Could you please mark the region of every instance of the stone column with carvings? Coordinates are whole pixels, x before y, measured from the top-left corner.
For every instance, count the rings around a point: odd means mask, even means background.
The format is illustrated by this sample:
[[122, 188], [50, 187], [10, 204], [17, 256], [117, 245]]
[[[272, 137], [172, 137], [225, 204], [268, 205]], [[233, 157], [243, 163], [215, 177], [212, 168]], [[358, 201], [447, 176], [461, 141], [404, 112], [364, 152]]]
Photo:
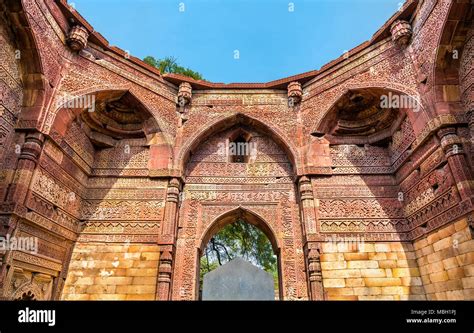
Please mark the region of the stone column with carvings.
[[300, 207], [304, 226], [305, 242], [305, 250], [307, 269], [308, 281], [311, 300], [324, 300], [324, 293], [322, 281], [320, 257], [320, 249], [319, 234], [317, 228], [317, 215], [311, 181], [308, 177], [304, 176], [299, 179]]
[[[5, 237], [6, 235], [15, 236], [16, 231], [19, 219], [26, 213], [25, 202], [31, 180], [43, 147], [44, 137], [40, 132], [29, 132], [26, 136], [21, 149], [12, 183], [9, 188], [5, 202], [2, 205], [2, 213], [7, 214], [2, 217], [2, 224], [0, 227], [0, 236]], [[4, 288], [8, 283], [7, 278], [9, 269], [11, 269], [12, 251], [6, 251], [2, 257], [0, 269], [0, 296], [3, 295]]]
[[463, 148], [463, 140], [458, 136], [454, 127], [447, 127], [439, 130], [437, 134], [441, 141], [441, 145], [446, 157], [462, 200], [463, 202], [472, 200], [473, 194], [471, 186], [472, 182], [472, 175]]
[[173, 259], [176, 245], [178, 210], [179, 208], [180, 182], [178, 178], [172, 178], [169, 182], [167, 192], [164, 217], [162, 224], [159, 240], [160, 254], [158, 270], [158, 275], [156, 293], [156, 298], [159, 300], [169, 300], [171, 294], [172, 272]]

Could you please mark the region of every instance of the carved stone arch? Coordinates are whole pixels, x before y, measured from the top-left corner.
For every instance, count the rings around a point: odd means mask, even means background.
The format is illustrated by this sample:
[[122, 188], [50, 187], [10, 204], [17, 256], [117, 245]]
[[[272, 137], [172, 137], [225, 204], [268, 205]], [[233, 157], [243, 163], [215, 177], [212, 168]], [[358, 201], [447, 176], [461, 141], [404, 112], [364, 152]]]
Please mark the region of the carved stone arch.
[[19, 121], [17, 126], [20, 128], [35, 128], [38, 126], [37, 122], [41, 113], [45, 99], [47, 83], [45, 77], [42, 63], [35, 36], [32, 32], [29, 16], [25, 12], [23, 1], [0, 1], [0, 6], [6, 9], [8, 23], [11, 26], [19, 52], [19, 60], [23, 92], [22, 101], [22, 110], [19, 116]]
[[[143, 125], [141, 129], [146, 136], [148, 141], [152, 144], [164, 141], [159, 121], [142, 101], [129, 89], [104, 89], [96, 90], [91, 88], [69, 95], [64, 101], [56, 100], [58, 106], [52, 114], [52, 118], [51, 127], [48, 126], [48, 132], [53, 138], [58, 139], [62, 138], [73, 121], [79, 115], [88, 109], [95, 112], [97, 107], [102, 107], [109, 102], [119, 100], [125, 98], [128, 103], [133, 104], [138, 108], [137, 112], [142, 119]], [[131, 130], [129, 135], [134, 135]]]
[[[472, 83], [472, 73], [469, 77], [469, 72], [463, 74], [460, 70], [461, 68], [461, 60], [472, 58], [472, 37], [474, 10], [474, 5], [468, 1], [451, 1], [447, 14], [444, 21], [437, 45], [435, 56], [435, 63], [432, 69], [431, 75], [433, 80], [432, 85], [433, 97], [433, 101], [437, 114], [458, 113], [463, 111], [471, 111], [474, 101]], [[472, 71], [472, 59], [470, 68], [466, 67], [462, 69]], [[471, 52], [465, 55], [464, 52]], [[471, 44], [468, 43], [471, 38]]]
[[227, 225], [234, 223], [238, 218], [242, 218], [245, 221], [257, 227], [265, 234], [272, 245], [275, 254], [278, 254], [280, 250], [280, 244], [278, 239], [276, 236], [277, 234], [272, 226], [258, 213], [246, 207], [240, 206], [236, 208], [232, 208], [216, 217], [203, 231], [199, 242], [200, 244], [199, 250], [201, 254], [211, 238]]
[[[355, 95], [366, 92], [374, 91], [388, 95], [391, 94], [401, 96], [407, 96], [412, 99], [417, 108], [414, 112], [407, 112], [408, 108], [400, 108], [399, 113], [393, 120], [393, 124], [374, 135], [372, 142], [389, 137], [397, 130], [405, 116], [408, 116], [413, 126], [415, 131], [421, 131], [424, 125], [429, 120], [424, 105], [425, 105], [418, 92], [396, 83], [371, 81], [363, 84], [357, 83], [352, 83], [348, 85], [338, 94], [334, 98], [329, 108], [324, 111], [323, 115], [312, 132], [320, 136], [327, 133], [329, 127], [333, 122], [337, 120], [336, 110], [338, 105], [342, 100], [350, 95]], [[367, 144], [371, 137], [367, 136]]]
[[298, 175], [301, 167], [297, 150], [283, 132], [276, 127], [261, 121], [248, 115], [241, 113], [235, 113], [229, 116], [224, 116], [217, 119], [211, 123], [195, 132], [195, 133], [184, 145], [180, 147], [176, 155], [175, 163], [178, 163], [177, 169], [184, 173], [185, 168], [191, 153], [203, 142], [214, 134], [230, 128], [236, 125], [245, 125], [250, 127], [269, 136], [273, 140], [285, 151], [293, 167], [293, 172]]
[[[79, 101], [84, 98], [90, 96], [97, 102], [101, 102], [98, 97], [108, 94], [129, 94], [131, 98], [147, 115], [146, 123], [147, 127], [147, 132], [150, 134], [161, 132], [163, 127], [161, 119], [157, 118], [148, 105], [143, 100], [139, 98], [135, 89], [125, 86], [116, 86], [112, 87], [93, 87], [82, 89], [66, 95], [62, 95], [58, 94], [53, 102], [54, 108], [49, 114], [47, 123], [44, 125], [43, 130], [48, 135], [54, 127], [57, 121], [62, 118], [69, 125], [75, 117], [84, 110], [84, 108], [72, 109], [67, 107], [67, 104], [73, 101], [77, 100]], [[65, 114], [61, 115], [60, 113], [65, 107], [71, 112], [67, 115]]]
[[32, 282], [26, 282], [17, 288], [13, 293], [11, 297], [11, 299], [16, 300], [42, 300], [44, 299], [43, 295], [43, 291], [41, 290], [39, 286]]

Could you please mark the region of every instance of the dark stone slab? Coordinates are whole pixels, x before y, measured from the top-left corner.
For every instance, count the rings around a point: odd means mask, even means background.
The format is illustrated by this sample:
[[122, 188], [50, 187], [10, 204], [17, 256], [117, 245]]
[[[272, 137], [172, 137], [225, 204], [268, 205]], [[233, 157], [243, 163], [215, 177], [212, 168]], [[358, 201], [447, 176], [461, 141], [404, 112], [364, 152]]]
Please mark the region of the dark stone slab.
[[204, 300], [275, 300], [274, 283], [272, 275], [244, 260], [240, 258], [236, 258], [222, 266], [204, 275], [202, 298]]

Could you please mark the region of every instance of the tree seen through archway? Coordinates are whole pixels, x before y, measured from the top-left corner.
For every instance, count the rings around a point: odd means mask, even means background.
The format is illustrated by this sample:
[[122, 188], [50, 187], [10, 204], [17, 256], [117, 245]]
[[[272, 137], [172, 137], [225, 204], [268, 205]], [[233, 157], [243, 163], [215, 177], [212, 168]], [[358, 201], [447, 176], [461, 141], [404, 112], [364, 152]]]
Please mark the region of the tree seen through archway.
[[211, 238], [203, 252], [200, 262], [200, 291], [202, 291], [203, 276], [207, 273], [225, 264], [235, 258], [239, 257], [270, 273], [273, 277], [275, 290], [277, 296], [279, 287], [278, 278], [278, 270], [277, 257], [273, 250], [272, 244], [264, 233], [258, 228], [242, 219], [239, 219], [235, 222], [227, 225]]

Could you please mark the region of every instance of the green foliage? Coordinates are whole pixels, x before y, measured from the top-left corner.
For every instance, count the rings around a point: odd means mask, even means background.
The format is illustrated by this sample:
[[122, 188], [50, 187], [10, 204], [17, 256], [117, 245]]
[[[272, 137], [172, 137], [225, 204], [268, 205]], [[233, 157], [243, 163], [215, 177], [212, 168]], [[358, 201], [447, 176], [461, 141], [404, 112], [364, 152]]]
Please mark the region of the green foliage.
[[159, 69], [161, 73], [169, 73], [180, 74], [198, 80], [204, 80], [201, 74], [190, 69], [181, 66], [177, 63], [177, 59], [173, 57], [167, 57], [163, 59], [156, 59], [151, 56], [147, 56], [142, 60], [148, 64]]
[[253, 225], [248, 223], [243, 220], [239, 220], [226, 226], [210, 240], [200, 261], [201, 271], [200, 269], [201, 283], [204, 275], [231, 260], [237, 257], [244, 259], [263, 269], [273, 275], [275, 283], [275, 287], [278, 288], [278, 279], [277, 258], [273, 251], [272, 245], [264, 233], [259, 229]]

